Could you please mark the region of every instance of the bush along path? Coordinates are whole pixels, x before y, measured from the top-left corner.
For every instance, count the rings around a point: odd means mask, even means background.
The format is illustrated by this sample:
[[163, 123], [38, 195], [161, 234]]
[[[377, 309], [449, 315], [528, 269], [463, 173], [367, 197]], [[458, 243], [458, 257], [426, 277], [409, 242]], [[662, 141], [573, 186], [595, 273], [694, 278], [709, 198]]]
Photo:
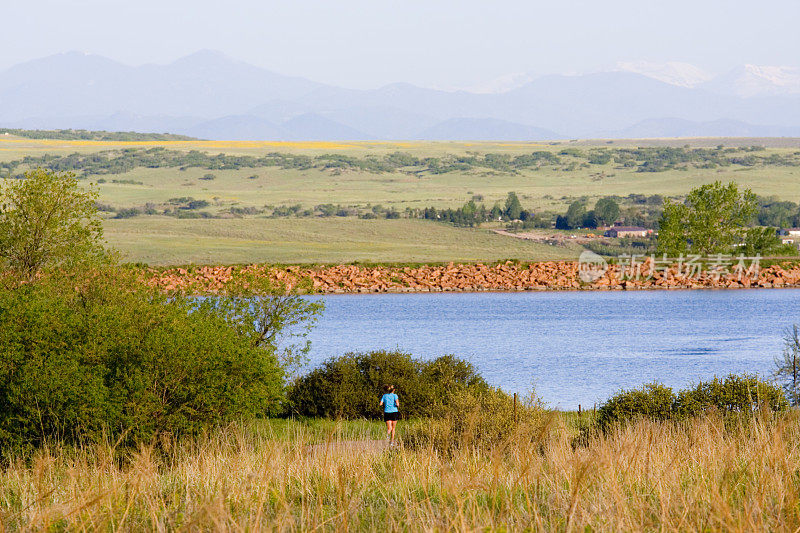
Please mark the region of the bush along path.
[[753, 268], [752, 261], [738, 266], [736, 257], [727, 265], [691, 265], [681, 264], [657, 265], [648, 257], [631, 267], [630, 263], [606, 265], [596, 278], [585, 280], [578, 261], [558, 261], [534, 263], [507, 262], [492, 265], [480, 264], [461, 264], [406, 266], [329, 265], [312, 267], [259, 265], [235, 266], [207, 266], [161, 269], [150, 268], [144, 271], [144, 283], [167, 292], [183, 292], [195, 294], [212, 294], [225, 291], [231, 282], [253, 277], [267, 278], [273, 283], [298, 292], [325, 294], [338, 293], [393, 293], [406, 292], [566, 290], [605, 290], [800, 287], [800, 263], [786, 262]]

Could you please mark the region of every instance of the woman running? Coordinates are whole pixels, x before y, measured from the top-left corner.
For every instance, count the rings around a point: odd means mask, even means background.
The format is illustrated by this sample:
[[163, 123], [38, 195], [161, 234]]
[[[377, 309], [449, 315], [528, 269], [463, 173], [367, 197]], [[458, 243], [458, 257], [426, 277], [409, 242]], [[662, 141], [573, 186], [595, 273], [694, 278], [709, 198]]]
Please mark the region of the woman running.
[[394, 393], [394, 387], [388, 384], [383, 387], [385, 392], [382, 397], [379, 405], [383, 407], [384, 411], [384, 420], [387, 426], [387, 436], [390, 440], [390, 445], [395, 445], [395, 430], [397, 422], [399, 419], [399, 400], [397, 394]]

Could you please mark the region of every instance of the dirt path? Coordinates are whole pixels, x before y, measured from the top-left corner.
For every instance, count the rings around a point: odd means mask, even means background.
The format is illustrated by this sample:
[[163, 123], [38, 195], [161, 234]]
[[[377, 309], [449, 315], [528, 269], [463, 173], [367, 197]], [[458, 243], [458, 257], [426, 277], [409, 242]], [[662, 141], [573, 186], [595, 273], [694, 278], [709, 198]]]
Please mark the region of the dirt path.
[[326, 454], [330, 455], [345, 456], [368, 455], [379, 455], [390, 448], [387, 440], [359, 440], [337, 441], [307, 446], [307, 452], [313, 456], [322, 456]]

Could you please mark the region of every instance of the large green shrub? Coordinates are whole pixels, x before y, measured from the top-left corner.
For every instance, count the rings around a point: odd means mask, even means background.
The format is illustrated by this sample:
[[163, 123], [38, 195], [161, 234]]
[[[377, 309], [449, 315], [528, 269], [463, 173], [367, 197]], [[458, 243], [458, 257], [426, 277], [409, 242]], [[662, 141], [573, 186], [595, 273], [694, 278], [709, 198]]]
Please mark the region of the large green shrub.
[[214, 424], [242, 417], [261, 415], [277, 408], [281, 399], [283, 374], [272, 350], [256, 346], [248, 337], [238, 334], [227, 319], [212, 306], [197, 305], [196, 301], [134, 289], [120, 272], [89, 274], [82, 278], [50, 278], [0, 291], [0, 416], [0, 448], [23, 451], [52, 440], [79, 442], [109, 436], [113, 442], [133, 442], [150, 439], [163, 431], [175, 434], [198, 433]]
[[596, 421], [599, 427], [604, 430], [615, 424], [624, 423], [644, 418], [659, 420], [665, 420], [671, 417], [673, 401], [675, 397], [672, 389], [656, 383], [646, 385], [641, 388], [622, 392], [612, 397], [598, 408]]
[[468, 391], [477, 394], [490, 388], [469, 363], [448, 355], [431, 361], [417, 360], [402, 352], [375, 351], [368, 353], [351, 353], [326, 361], [323, 365], [297, 380], [290, 388], [288, 395], [291, 412], [303, 416], [345, 418], [374, 418], [380, 416], [379, 400], [384, 383], [394, 384], [400, 397], [401, 412], [408, 417], [436, 415], [447, 411], [459, 391]]
[[[114, 260], [103, 247], [101, 222], [94, 201], [97, 193], [81, 191], [74, 177], [39, 169], [26, 174], [25, 179], [0, 189], [0, 269], [0, 276], [0, 450], [26, 451], [47, 441], [80, 442], [107, 436], [114, 442], [138, 442], [166, 432], [174, 434], [197, 433], [219, 422], [277, 411], [282, 399], [284, 372], [300, 362], [309, 349], [305, 337], [322, 304], [305, 300], [252, 275], [235, 281], [217, 298], [201, 300], [147, 290], [133, 271], [113, 267]], [[291, 339], [301, 342], [285, 345]]]
[[753, 375], [731, 375], [723, 379], [715, 378], [710, 381], [698, 383], [695, 387], [683, 390], [675, 395], [671, 389], [659, 384], [650, 384], [638, 389], [622, 392], [612, 397], [598, 408], [595, 424], [598, 429], [605, 431], [614, 426], [624, 424], [641, 419], [660, 420], [677, 420], [703, 415], [712, 411], [727, 415], [753, 412], [760, 409], [765, 409], [775, 412], [788, 409], [788, 402], [780, 387], [766, 382]]
[[714, 410], [718, 411], [724, 414], [741, 413], [749, 413], [762, 408], [766, 408], [772, 411], [781, 411], [788, 408], [788, 402], [782, 390], [777, 386], [763, 381], [753, 375], [743, 375], [739, 376], [731, 374], [723, 380], [715, 378], [711, 381], [697, 383], [695, 387], [681, 391], [676, 398], [673, 408], [677, 417], [695, 416]]

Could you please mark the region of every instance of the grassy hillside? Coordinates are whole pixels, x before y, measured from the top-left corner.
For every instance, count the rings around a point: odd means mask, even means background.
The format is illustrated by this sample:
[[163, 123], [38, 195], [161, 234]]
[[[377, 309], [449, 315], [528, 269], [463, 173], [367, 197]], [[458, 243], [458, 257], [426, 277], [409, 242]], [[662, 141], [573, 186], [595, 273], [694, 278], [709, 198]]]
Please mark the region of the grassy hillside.
[[[800, 201], [800, 141], [793, 139], [702, 139], [533, 143], [351, 142], [120, 141], [23, 139], [0, 135], [0, 181], [39, 164], [62, 170], [78, 163], [83, 184], [96, 183], [108, 217], [118, 216], [121, 209], [134, 218], [107, 221], [108, 238], [130, 259], [158, 263], [276, 261], [294, 262], [487, 260], [514, 257], [536, 260], [568, 255], [551, 247], [430, 222], [386, 220], [380, 223], [360, 220], [353, 215], [369, 213], [376, 205], [402, 213], [407, 209], [454, 208], [473, 198], [489, 207], [504, 201], [509, 190], [517, 193], [525, 209], [560, 214], [577, 198], [592, 202], [601, 196], [656, 195], [679, 197], [702, 183], [733, 180], [762, 196], [779, 196], [782, 200]], [[697, 146], [706, 151], [698, 160], [677, 160], [653, 170], [647, 154], [632, 156], [623, 152], [639, 145], [654, 150], [670, 147], [683, 156]], [[350, 216], [320, 219], [315, 207], [328, 203], [347, 210]], [[305, 218], [266, 219], [275, 207], [309, 211]], [[238, 216], [245, 219], [183, 220], [153, 215]], [[217, 154], [248, 158], [249, 163], [233, 165], [212, 159]], [[411, 159], [409, 166], [385, 164], [397, 152]], [[117, 161], [116, 166], [91, 167], [90, 160]], [[167, 155], [152, 155], [144, 151], [162, 147]], [[202, 163], [191, 162], [192, 151], [204, 158]], [[253, 161], [271, 157], [275, 160], [252, 165]], [[187, 207], [191, 199], [201, 207]]]
[[[191, 196], [213, 202], [220, 207], [235, 205], [249, 206], [333, 203], [348, 205], [383, 204], [398, 208], [427, 206], [452, 207], [462, 204], [473, 195], [482, 195], [487, 206], [503, 199], [508, 191], [514, 190], [533, 208], [562, 207], [571, 197], [639, 194], [683, 195], [694, 186], [716, 180], [734, 180], [763, 196], [778, 195], [787, 200], [800, 201], [800, 166], [788, 166], [780, 162], [773, 164], [714, 166], [688, 165], [657, 172], [642, 172], [639, 166], [626, 167], [613, 161], [587, 164], [584, 159], [561, 155], [559, 164], [542, 163], [535, 167], [501, 170], [477, 166], [466, 170], [455, 169], [440, 173], [410, 169], [378, 173], [356, 168], [282, 168], [275, 166], [257, 168], [215, 169], [187, 166], [163, 168], [136, 167], [122, 173], [87, 176], [89, 182], [100, 181], [101, 201], [120, 207], [165, 201], [173, 197]], [[315, 157], [327, 154], [367, 160], [399, 151], [421, 159], [493, 154], [512, 157], [538, 152], [559, 153], [570, 148], [588, 154], [593, 150], [616, 150], [623, 146], [603, 144], [588, 146], [567, 143], [357, 143], [219, 142], [215, 141], [127, 142], [17, 140], [0, 138], [0, 162], [19, 161], [28, 156], [62, 156], [73, 153], [90, 154], [111, 150], [141, 149], [161, 147], [180, 152], [196, 150], [208, 153], [259, 157], [271, 152]], [[758, 157], [797, 158], [798, 148], [766, 148]], [[211, 173], [213, 179], [202, 179]]]
[[287, 263], [402, 262], [492, 261], [504, 259], [542, 260], [576, 258], [581, 248], [540, 244], [498, 235], [483, 229], [454, 228], [448, 225], [416, 220], [302, 219], [213, 219], [189, 220], [164, 217], [141, 217], [131, 219], [106, 221], [106, 236], [109, 243], [123, 253], [123, 260], [153, 264], [202, 264], [268, 262]]

